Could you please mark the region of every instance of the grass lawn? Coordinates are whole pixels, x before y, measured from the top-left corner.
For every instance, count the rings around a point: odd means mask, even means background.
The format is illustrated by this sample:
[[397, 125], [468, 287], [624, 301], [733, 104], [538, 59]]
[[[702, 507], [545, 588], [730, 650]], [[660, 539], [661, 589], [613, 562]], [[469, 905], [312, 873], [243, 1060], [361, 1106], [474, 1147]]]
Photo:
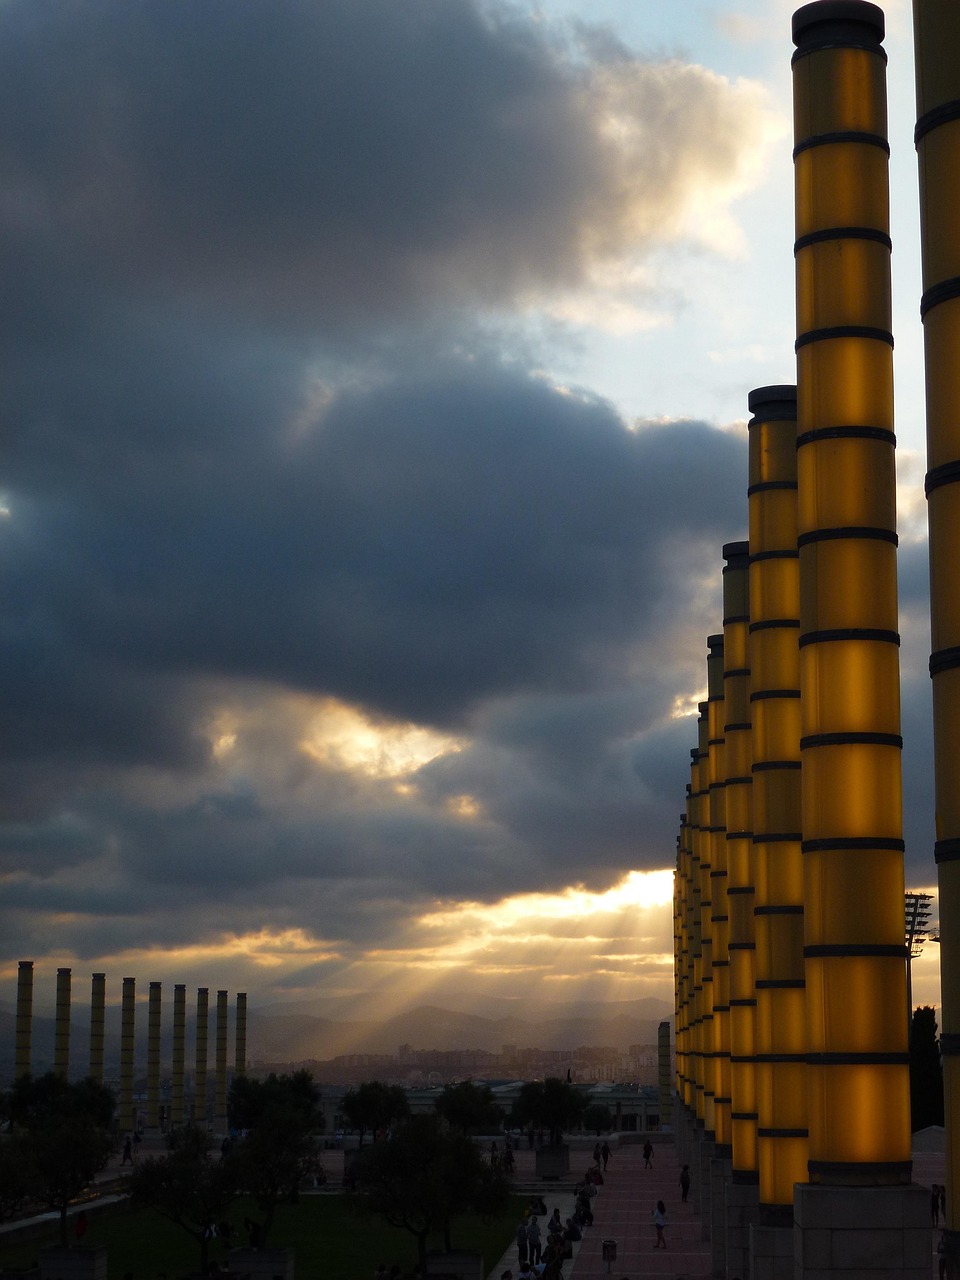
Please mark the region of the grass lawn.
[[[306, 1196], [296, 1205], [279, 1207], [268, 1244], [294, 1247], [298, 1280], [371, 1280], [380, 1261], [408, 1268], [416, 1261], [416, 1244], [412, 1234], [389, 1227], [377, 1218], [359, 1216], [348, 1196]], [[109, 1258], [109, 1280], [121, 1280], [129, 1270], [134, 1280], [154, 1280], [164, 1272], [172, 1280], [199, 1268], [199, 1248], [187, 1233], [152, 1211], [119, 1210], [108, 1216], [91, 1218], [85, 1243], [105, 1245]], [[493, 1268], [512, 1239], [525, 1201], [518, 1196], [503, 1215], [487, 1224], [470, 1214], [454, 1221], [451, 1240], [455, 1248], [481, 1251], [487, 1271]], [[34, 1265], [39, 1247], [57, 1241], [55, 1228], [48, 1239], [0, 1248], [0, 1270]], [[257, 1211], [239, 1201], [231, 1211], [230, 1220], [239, 1228], [246, 1213], [256, 1217]], [[210, 1258], [225, 1261], [227, 1253], [218, 1242], [212, 1243]], [[441, 1249], [443, 1240], [436, 1240], [429, 1247]]]

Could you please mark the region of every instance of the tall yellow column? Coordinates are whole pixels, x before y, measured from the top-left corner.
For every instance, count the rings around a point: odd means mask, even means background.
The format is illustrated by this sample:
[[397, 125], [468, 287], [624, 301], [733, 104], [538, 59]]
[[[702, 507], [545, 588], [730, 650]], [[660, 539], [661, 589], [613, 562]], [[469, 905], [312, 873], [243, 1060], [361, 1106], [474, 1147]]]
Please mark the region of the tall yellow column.
[[150, 982], [148, 1001], [148, 1050], [147, 1073], [147, 1125], [151, 1128], [158, 1128], [159, 1122], [160, 1070], [161, 1025], [162, 986], [161, 982]]
[[21, 960], [18, 965], [18, 975], [15, 1038], [15, 1079], [31, 1074], [32, 1018], [33, 990], [33, 961]]
[[237, 994], [236, 1001], [235, 1026], [235, 1075], [239, 1077], [246, 1074], [246, 1047], [247, 1025], [247, 994], [242, 992]]
[[750, 394], [749, 454], [750, 572], [754, 812], [757, 1038], [758, 1152], [761, 1218], [766, 1227], [792, 1227], [793, 1184], [807, 1180], [806, 1047], [800, 737], [799, 562], [797, 544], [797, 394], [795, 386], [760, 387]]
[[727, 896], [728, 871], [727, 867], [725, 791], [726, 787], [725, 710], [725, 636], [709, 637], [708, 674], [708, 748], [710, 824], [710, 881], [712, 956], [712, 1068], [715, 1141], [717, 1145], [715, 1156], [728, 1159], [731, 1155], [730, 1019], [729, 996], [729, 920]]
[[121, 1001], [120, 1078], [119, 1082], [118, 1113], [120, 1131], [130, 1131], [133, 1127], [134, 1055], [135, 1051], [135, 979], [131, 977], [122, 979]]
[[175, 1127], [181, 1125], [184, 1121], [185, 1030], [186, 1018], [186, 984], [175, 984], [174, 990], [171, 1105], [170, 1124]]
[[215, 1121], [217, 1132], [223, 1133], [227, 1132], [227, 1072], [228, 1050], [228, 992], [220, 989], [217, 993], [216, 1016], [215, 1064]]
[[67, 968], [57, 968], [54, 1058], [54, 1071], [64, 1079], [68, 1078], [69, 1068], [71, 1001], [71, 970]]
[[809, 1100], [809, 1175], [812, 1182], [885, 1184], [909, 1181], [911, 1165], [905, 1002], [904, 897], [900, 761], [894, 455], [885, 80], [882, 12], [872, 4], [821, 0], [794, 14], [794, 63], [798, 400], [798, 542], [800, 553], [802, 811]]
[[754, 877], [752, 831], [752, 769], [751, 680], [749, 645], [749, 543], [736, 541], [723, 547], [725, 566], [723, 573], [725, 800], [727, 874], [726, 893], [728, 926], [731, 1129], [731, 1160], [725, 1200], [725, 1256], [714, 1260], [723, 1263], [728, 1274], [749, 1272], [749, 1226], [755, 1221], [758, 1198], [755, 1033], [755, 972]]
[[103, 1083], [104, 1071], [105, 1009], [106, 999], [106, 978], [104, 973], [94, 973], [92, 977], [91, 992], [90, 1048], [89, 1057], [89, 1076], [98, 1083]]
[[704, 966], [703, 943], [704, 936], [703, 877], [701, 870], [705, 843], [708, 838], [707, 790], [701, 779], [706, 779], [706, 704], [702, 703], [698, 706], [698, 746], [692, 752], [692, 787], [691, 798], [696, 818], [692, 826], [691, 872], [693, 879], [693, 931], [691, 951], [692, 964], [690, 1057], [693, 1083], [693, 1108], [696, 1126], [701, 1133], [704, 1125], [704, 1088], [703, 1017], [704, 997], [703, 976]]
[[194, 1092], [194, 1123], [202, 1127], [206, 1125], [208, 1108], [207, 1097], [209, 1014], [209, 988], [198, 988], [196, 1016], [195, 1069]]
[[[713, 977], [712, 868], [709, 743], [709, 703], [702, 703], [698, 726], [700, 734], [699, 761], [699, 781], [701, 822], [699, 867], [701, 926], [700, 949], [698, 1040], [701, 1073], [698, 1079], [699, 1114], [702, 1119], [705, 1140], [710, 1144], [714, 1142], [716, 1120], [715, 1111]], [[708, 644], [722, 645], [722, 636], [708, 637]]]
[[930, 664], [934, 709], [937, 861], [939, 885], [942, 998], [941, 1035], [945, 1093], [947, 1229], [950, 1275], [960, 1274], [960, 929], [956, 926], [960, 915], [960, 600], [958, 558], [960, 547], [960, 239], [956, 215], [960, 204], [960, 7], [952, 0], [925, 0], [914, 4], [918, 120], [915, 133], [919, 163], [923, 290], [921, 305], [926, 359], [927, 475], [932, 641]]

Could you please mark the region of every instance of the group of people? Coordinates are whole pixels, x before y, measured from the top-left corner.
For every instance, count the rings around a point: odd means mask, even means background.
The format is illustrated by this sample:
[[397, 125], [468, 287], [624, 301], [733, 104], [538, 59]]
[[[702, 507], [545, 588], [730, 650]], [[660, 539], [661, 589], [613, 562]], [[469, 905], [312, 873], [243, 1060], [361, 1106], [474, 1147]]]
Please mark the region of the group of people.
[[[546, 1205], [540, 1197], [533, 1197], [517, 1229], [518, 1271], [516, 1280], [562, 1280], [562, 1263], [572, 1258], [573, 1245], [582, 1239], [584, 1227], [593, 1224], [591, 1201], [604, 1181], [601, 1165], [610, 1160], [610, 1149], [604, 1144], [606, 1156], [598, 1143], [595, 1153], [596, 1161], [590, 1165], [575, 1189], [576, 1200], [573, 1214], [564, 1221], [557, 1206], [542, 1228], [539, 1219], [546, 1214]], [[515, 1280], [514, 1273], [509, 1270], [502, 1273], [501, 1280]]]
[[501, 1168], [510, 1175], [514, 1169], [514, 1154], [511, 1140], [509, 1135], [505, 1140], [502, 1152], [498, 1147], [496, 1140], [491, 1142], [490, 1153], [490, 1164], [493, 1169]]

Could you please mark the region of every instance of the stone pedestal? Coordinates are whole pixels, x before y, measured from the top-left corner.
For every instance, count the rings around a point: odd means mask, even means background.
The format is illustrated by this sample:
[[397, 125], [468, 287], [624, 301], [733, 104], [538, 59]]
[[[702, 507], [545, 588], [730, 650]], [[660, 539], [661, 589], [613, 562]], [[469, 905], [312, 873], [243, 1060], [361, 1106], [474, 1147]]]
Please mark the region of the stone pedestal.
[[295, 1251], [291, 1248], [270, 1248], [257, 1250], [246, 1248], [230, 1251], [228, 1255], [229, 1272], [245, 1276], [249, 1276], [251, 1280], [295, 1280]]
[[108, 1265], [107, 1250], [102, 1246], [80, 1246], [68, 1249], [57, 1246], [40, 1250], [38, 1259], [40, 1280], [108, 1280]]
[[758, 1223], [749, 1227], [749, 1270], [750, 1280], [794, 1280], [794, 1230], [792, 1225], [779, 1226]]
[[718, 1144], [716, 1148], [717, 1153], [710, 1163], [710, 1211], [711, 1215], [710, 1238], [712, 1245], [712, 1276], [721, 1277], [727, 1276], [727, 1190], [732, 1177], [732, 1162], [729, 1148]]
[[692, 1153], [691, 1168], [694, 1183], [693, 1187], [695, 1199], [701, 1222], [701, 1239], [706, 1241], [711, 1239], [712, 1216], [711, 1197], [712, 1192], [711, 1171], [712, 1162], [716, 1154], [716, 1145], [712, 1135], [700, 1130], [699, 1135], [699, 1142]]
[[750, 1228], [758, 1223], [759, 1183], [758, 1178], [741, 1175], [734, 1171], [726, 1189], [726, 1254], [727, 1274], [745, 1280], [752, 1277], [750, 1257]]
[[794, 1202], [794, 1280], [929, 1280], [931, 1272], [931, 1238], [928, 1190], [918, 1185], [885, 1187], [846, 1187], [797, 1184]]
[[557, 1180], [563, 1177], [570, 1171], [570, 1150], [567, 1144], [543, 1147], [537, 1150], [535, 1160], [536, 1175], [545, 1180]]

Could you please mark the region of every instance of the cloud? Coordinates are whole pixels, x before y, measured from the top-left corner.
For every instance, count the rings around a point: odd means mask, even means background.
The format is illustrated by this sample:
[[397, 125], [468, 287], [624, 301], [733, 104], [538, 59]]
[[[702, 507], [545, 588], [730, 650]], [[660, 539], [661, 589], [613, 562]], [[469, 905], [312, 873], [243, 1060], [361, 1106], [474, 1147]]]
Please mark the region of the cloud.
[[659, 62], [598, 39], [572, 41], [492, 5], [483, 12], [469, 0], [314, 4], [299, 0], [261, 6], [218, 1], [183, 9], [148, 0], [118, 7], [105, 1], [67, 5], [21, 0], [0, 9], [0, 154], [6, 178], [0, 221], [18, 259], [118, 290], [184, 295], [209, 305], [224, 301], [255, 314], [294, 316], [326, 328], [420, 310], [454, 298], [497, 305], [582, 283], [595, 271], [679, 235], [716, 246], [737, 234], [724, 208], [758, 178], [764, 152], [779, 127], [760, 87], [676, 61]]

